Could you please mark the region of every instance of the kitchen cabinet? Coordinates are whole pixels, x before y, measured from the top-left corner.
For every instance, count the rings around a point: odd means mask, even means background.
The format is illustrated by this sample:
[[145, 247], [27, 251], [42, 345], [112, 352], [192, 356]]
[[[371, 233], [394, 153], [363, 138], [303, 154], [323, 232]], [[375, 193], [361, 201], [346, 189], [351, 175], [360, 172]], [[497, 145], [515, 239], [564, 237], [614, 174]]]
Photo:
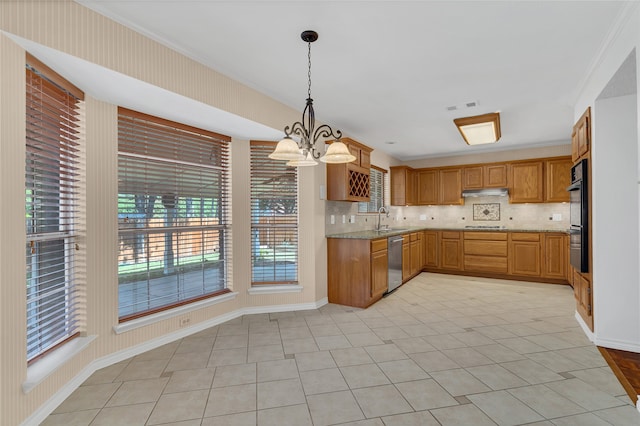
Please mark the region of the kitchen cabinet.
[[541, 245], [539, 233], [510, 233], [509, 238], [509, 274], [513, 275], [531, 277], [541, 277]]
[[357, 307], [365, 308], [380, 299], [388, 287], [388, 261], [387, 242], [386, 238], [374, 240], [327, 238], [328, 270], [328, 302]]
[[462, 189], [462, 168], [448, 168], [439, 170], [439, 204], [448, 205], [460, 205], [464, 204], [464, 200], [461, 195]]
[[545, 174], [545, 202], [570, 202], [570, 195], [567, 189], [571, 182], [571, 168], [573, 163], [570, 157], [562, 157], [564, 158], [559, 158], [547, 160], [544, 162]]
[[526, 162], [517, 162], [509, 164], [509, 198], [511, 203], [540, 203], [544, 202], [544, 178], [543, 171], [544, 169], [542, 161], [528, 161]]
[[464, 255], [464, 270], [470, 272], [481, 272], [503, 274], [508, 274], [508, 234], [503, 232], [464, 232], [464, 245], [463, 249]]
[[425, 249], [424, 256], [424, 266], [427, 268], [439, 268], [439, 235], [438, 231], [424, 231], [424, 245]]
[[507, 187], [507, 165], [503, 163], [504, 164], [490, 164], [467, 167], [463, 168], [463, 189], [503, 188]]
[[440, 258], [439, 267], [444, 270], [461, 271], [463, 268], [463, 252], [462, 247], [461, 232], [457, 231], [441, 231], [440, 238]]
[[591, 143], [591, 110], [589, 106], [573, 127], [572, 136], [572, 161], [575, 162], [589, 152]]
[[415, 276], [421, 272], [423, 266], [421, 245], [421, 233], [411, 233], [410, 236], [410, 265], [411, 277]]
[[544, 252], [542, 276], [546, 278], [566, 279], [567, 271], [567, 253], [568, 249], [567, 244], [567, 236], [559, 233], [557, 234], [547, 233], [542, 236], [544, 243], [543, 252]]
[[576, 304], [578, 312], [592, 329], [593, 325], [592, 298], [592, 289], [590, 279], [573, 268], [572, 267], [574, 278], [573, 277], [574, 289], [574, 295], [576, 298]]
[[403, 283], [407, 281], [411, 278], [411, 254], [410, 235], [403, 235], [402, 256], [402, 281]]
[[355, 162], [338, 164], [327, 164], [327, 200], [338, 201], [369, 202], [370, 198], [370, 154], [372, 149], [350, 138], [342, 138], [341, 140], [356, 158]]
[[415, 170], [406, 166], [399, 166], [397, 167], [390, 167], [391, 193], [391, 205], [401, 206], [412, 205], [416, 205], [418, 196], [418, 176]]
[[427, 169], [417, 171], [418, 177], [418, 205], [435, 205], [439, 204], [439, 174], [438, 170], [432, 169]]

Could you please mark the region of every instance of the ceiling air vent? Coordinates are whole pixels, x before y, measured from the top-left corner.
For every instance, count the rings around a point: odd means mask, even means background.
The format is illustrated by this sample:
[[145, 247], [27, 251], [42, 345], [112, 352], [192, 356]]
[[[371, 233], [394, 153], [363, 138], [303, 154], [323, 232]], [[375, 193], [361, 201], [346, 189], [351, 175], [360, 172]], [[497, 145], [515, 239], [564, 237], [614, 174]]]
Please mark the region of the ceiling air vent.
[[476, 107], [477, 105], [477, 101], [471, 101], [473, 102], [469, 102], [465, 103], [465, 105], [467, 108]]
[[454, 111], [458, 109], [458, 107], [454, 105], [452, 106], [450, 106], [446, 107], [446, 110], [449, 111]]

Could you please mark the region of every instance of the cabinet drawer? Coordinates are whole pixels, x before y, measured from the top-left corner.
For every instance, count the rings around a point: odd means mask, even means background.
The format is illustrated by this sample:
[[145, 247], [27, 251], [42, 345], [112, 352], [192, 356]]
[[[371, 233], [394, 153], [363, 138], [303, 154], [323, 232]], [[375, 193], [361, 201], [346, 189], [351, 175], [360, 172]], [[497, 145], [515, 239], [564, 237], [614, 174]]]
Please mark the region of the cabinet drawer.
[[371, 253], [376, 252], [382, 250], [386, 250], [388, 245], [388, 243], [387, 239], [379, 239], [375, 240], [371, 240]]
[[441, 236], [442, 239], [460, 239], [460, 232], [454, 231], [442, 231]]
[[464, 270], [472, 272], [491, 272], [505, 274], [508, 272], [508, 266], [507, 257], [497, 257], [478, 255], [464, 255]]
[[540, 241], [540, 234], [538, 233], [512, 233], [511, 236], [511, 240], [514, 241]]
[[507, 241], [508, 234], [505, 232], [464, 232], [464, 240], [486, 240], [503, 241]]
[[464, 240], [464, 254], [487, 256], [497, 256], [505, 258], [505, 265], [508, 249], [507, 241], [494, 241], [472, 240]]
[[417, 241], [418, 239], [418, 233], [414, 233], [410, 234], [410, 241]]

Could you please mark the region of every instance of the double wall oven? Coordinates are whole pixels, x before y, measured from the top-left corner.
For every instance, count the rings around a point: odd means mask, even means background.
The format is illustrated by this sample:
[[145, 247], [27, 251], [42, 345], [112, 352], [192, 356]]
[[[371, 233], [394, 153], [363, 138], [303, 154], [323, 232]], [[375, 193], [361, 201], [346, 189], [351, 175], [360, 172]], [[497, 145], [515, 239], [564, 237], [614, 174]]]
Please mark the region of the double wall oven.
[[578, 272], [589, 272], [588, 239], [589, 237], [588, 232], [589, 228], [588, 223], [588, 183], [587, 179], [588, 173], [587, 164], [587, 160], [583, 159], [572, 167], [571, 172], [571, 184], [567, 189], [570, 193], [570, 263]]

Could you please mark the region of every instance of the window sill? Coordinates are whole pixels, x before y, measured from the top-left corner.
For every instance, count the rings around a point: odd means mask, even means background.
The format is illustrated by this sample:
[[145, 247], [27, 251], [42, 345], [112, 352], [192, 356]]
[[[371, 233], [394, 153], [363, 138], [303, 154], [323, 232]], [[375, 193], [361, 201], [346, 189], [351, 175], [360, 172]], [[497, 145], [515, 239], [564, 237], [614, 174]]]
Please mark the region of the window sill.
[[68, 342], [35, 362], [27, 368], [27, 377], [22, 386], [23, 393], [28, 393], [66, 363], [83, 350], [98, 336], [92, 335], [90, 336], [78, 337]]
[[233, 299], [237, 296], [238, 292], [228, 292], [216, 297], [212, 297], [156, 313], [121, 323], [113, 327], [113, 329], [116, 334], [120, 334], [139, 328], [143, 327], [190, 312], [210, 306], [225, 302]]
[[267, 294], [288, 293], [300, 292], [304, 289], [301, 285], [293, 284], [283, 284], [279, 285], [260, 285], [254, 286], [248, 289], [248, 293], [251, 295]]

